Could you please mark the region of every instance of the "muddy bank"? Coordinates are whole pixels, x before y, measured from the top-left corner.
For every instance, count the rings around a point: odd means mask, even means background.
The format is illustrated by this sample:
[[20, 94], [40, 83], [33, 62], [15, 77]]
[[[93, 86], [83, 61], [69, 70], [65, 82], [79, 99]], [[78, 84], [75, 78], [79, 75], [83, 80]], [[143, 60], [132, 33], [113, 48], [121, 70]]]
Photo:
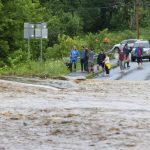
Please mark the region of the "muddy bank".
[[149, 93], [150, 82], [104, 81], [94, 81], [90, 80], [82, 81], [77, 80], [75, 81], [60, 81], [59, 80], [47, 81], [59, 84], [66, 87], [62, 89], [53, 86], [33, 85], [23, 84], [0, 80], [0, 150], [57, 150], [65, 150], [69, 149], [74, 150], [100, 150], [144, 150], [149, 148], [150, 132], [150, 91]]

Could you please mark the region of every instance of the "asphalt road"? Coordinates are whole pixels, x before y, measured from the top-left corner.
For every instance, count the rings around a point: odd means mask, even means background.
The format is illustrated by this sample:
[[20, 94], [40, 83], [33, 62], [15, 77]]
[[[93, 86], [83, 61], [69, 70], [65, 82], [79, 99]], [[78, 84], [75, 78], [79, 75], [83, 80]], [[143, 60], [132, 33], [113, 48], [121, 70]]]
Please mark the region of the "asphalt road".
[[138, 66], [137, 62], [130, 62], [130, 66], [132, 67], [129, 68], [124, 70], [124, 73], [121, 72], [119, 67], [117, 67], [113, 69], [111, 69], [110, 74], [110, 76], [109, 77], [105, 77], [101, 74], [100, 74], [93, 79], [98, 80], [127, 80], [131, 81], [129, 80], [135, 81], [150, 80], [150, 62], [148, 61], [144, 61], [143, 64], [143, 68], [141, 69], [138, 68]]
[[[148, 60], [144, 60], [143, 63], [143, 69], [139, 69], [138, 66], [137, 62], [130, 62], [130, 68], [125, 69], [123, 74], [122, 72], [121, 72], [119, 67], [114, 68], [110, 70], [110, 76], [108, 77], [104, 77], [103, 74], [98, 74], [95, 78], [94, 76], [93, 80], [126, 80], [137, 81], [150, 80], [150, 62]], [[82, 79], [86, 78], [87, 73], [79, 71], [75, 72], [73, 72], [67, 75], [66, 77], [70, 79]], [[111, 64], [116, 64], [116, 60], [111, 60]], [[95, 72], [97, 72], [96, 68], [96, 64], [95, 67]]]

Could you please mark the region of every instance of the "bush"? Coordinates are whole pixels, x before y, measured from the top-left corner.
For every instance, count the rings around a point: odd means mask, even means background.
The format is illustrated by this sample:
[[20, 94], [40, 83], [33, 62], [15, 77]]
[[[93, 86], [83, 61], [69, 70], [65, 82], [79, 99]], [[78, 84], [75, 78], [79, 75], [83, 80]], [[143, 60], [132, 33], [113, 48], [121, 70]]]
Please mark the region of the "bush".
[[8, 61], [11, 66], [12, 67], [19, 64], [19, 63], [23, 63], [27, 61], [28, 55], [28, 54], [20, 49], [16, 51], [8, 57]]
[[145, 39], [150, 41], [150, 27], [148, 28], [141, 28], [140, 31], [140, 39]]

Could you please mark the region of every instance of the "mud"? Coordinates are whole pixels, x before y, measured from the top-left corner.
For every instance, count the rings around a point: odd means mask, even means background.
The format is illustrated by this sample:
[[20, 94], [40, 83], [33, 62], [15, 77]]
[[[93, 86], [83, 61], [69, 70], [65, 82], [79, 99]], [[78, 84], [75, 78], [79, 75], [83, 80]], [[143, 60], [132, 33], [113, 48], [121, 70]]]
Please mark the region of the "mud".
[[[142, 81], [143, 82], [123, 81], [101, 81], [85, 80], [68, 81], [50, 80], [46, 82], [58, 85], [56, 86], [48, 86], [27, 84], [1, 80], [0, 83], [0, 150], [131, 150], [148, 150], [150, 146], [150, 90], [149, 91], [150, 82]], [[56, 88], [59, 84], [64, 88]]]

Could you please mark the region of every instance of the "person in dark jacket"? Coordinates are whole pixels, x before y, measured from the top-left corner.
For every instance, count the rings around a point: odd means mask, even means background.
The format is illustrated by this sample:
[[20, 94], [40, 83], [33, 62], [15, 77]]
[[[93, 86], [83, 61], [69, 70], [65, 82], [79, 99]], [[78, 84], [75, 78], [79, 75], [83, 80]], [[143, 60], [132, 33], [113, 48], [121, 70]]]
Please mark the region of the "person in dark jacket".
[[88, 72], [89, 72], [88, 66], [89, 54], [88, 48], [86, 48], [85, 51], [84, 64], [84, 70]]
[[85, 54], [85, 50], [84, 46], [83, 46], [80, 52], [80, 58], [81, 70], [82, 72], [85, 71], [84, 68], [84, 62]]
[[97, 59], [97, 63], [100, 67], [101, 66], [103, 73], [105, 73], [105, 64], [104, 59], [105, 61], [106, 56], [104, 52], [105, 51], [101, 51], [98, 56]]
[[130, 51], [126, 42], [124, 49], [123, 48], [124, 54], [124, 68], [126, 68], [126, 63], [128, 68], [129, 66], [130, 68], [129, 63], [130, 60], [129, 55]]

